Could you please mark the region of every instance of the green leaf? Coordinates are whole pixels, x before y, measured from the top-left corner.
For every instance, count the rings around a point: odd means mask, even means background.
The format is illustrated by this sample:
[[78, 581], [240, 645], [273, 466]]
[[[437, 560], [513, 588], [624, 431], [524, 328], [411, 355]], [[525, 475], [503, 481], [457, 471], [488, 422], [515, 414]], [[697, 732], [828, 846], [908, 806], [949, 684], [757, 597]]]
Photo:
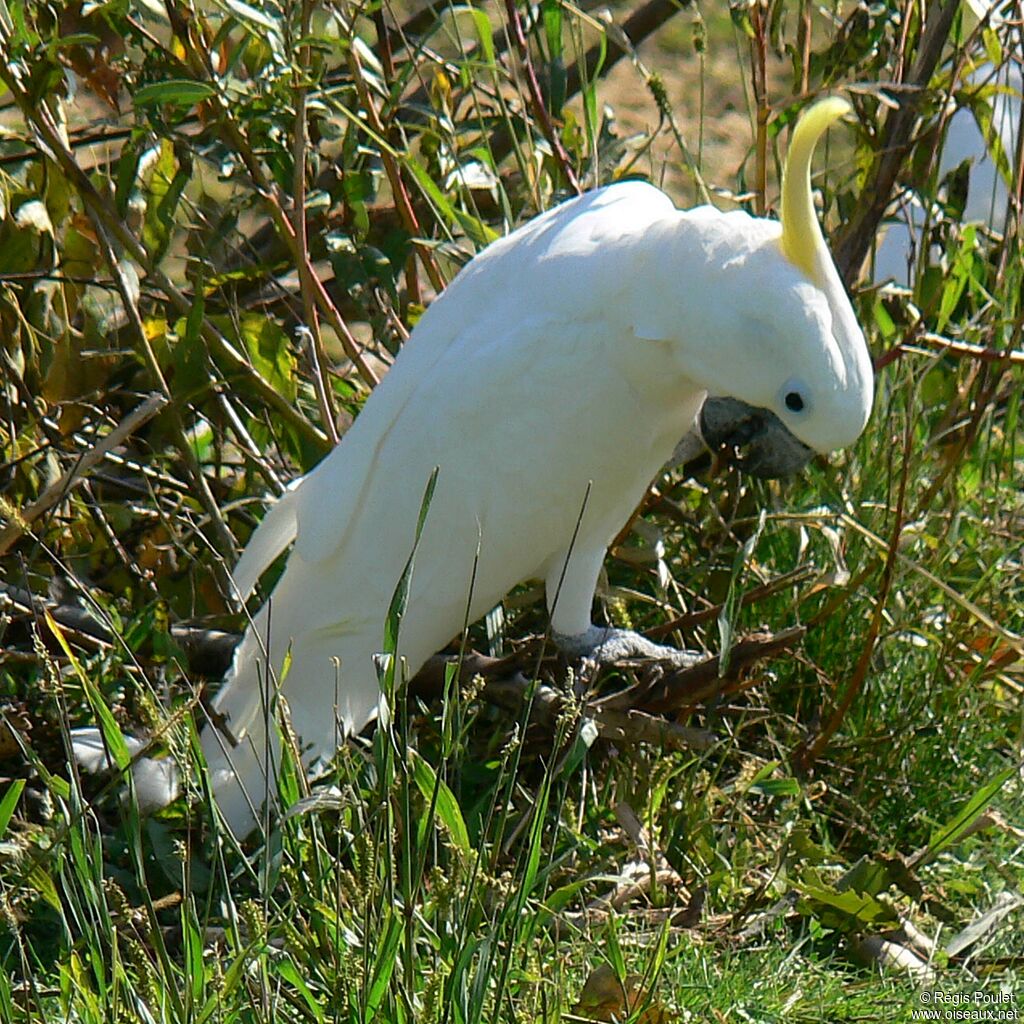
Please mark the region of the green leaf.
[[386, 929], [384, 935], [377, 948], [377, 956], [372, 967], [371, 980], [363, 1015], [364, 1024], [371, 1024], [387, 990], [396, 962], [396, 955], [402, 932], [402, 921], [395, 912], [388, 908]]
[[48, 905], [60, 914], [62, 910], [61, 902], [52, 875], [42, 863], [36, 863], [29, 872], [27, 879], [29, 883]]
[[936, 320], [936, 332], [943, 333], [961, 301], [973, 272], [975, 260], [975, 251], [977, 230], [975, 225], [969, 224], [964, 227], [960, 246], [958, 248], [949, 271], [944, 277], [939, 311]]
[[542, 849], [543, 830], [550, 792], [550, 776], [545, 776], [539, 797], [533, 808], [533, 817], [531, 822], [527, 860], [522, 882], [519, 892], [518, 909], [522, 909], [536, 882]]
[[786, 797], [799, 796], [801, 792], [801, 786], [795, 778], [783, 778], [781, 779], [768, 779], [754, 783], [749, 787], [752, 791], [760, 793], [766, 796], [779, 797]]
[[607, 36], [606, 32], [601, 32], [598, 38], [599, 51], [598, 58], [593, 74], [583, 87], [582, 92], [584, 111], [584, 118], [590, 145], [593, 146], [598, 134], [600, 123], [600, 119], [598, 111], [598, 97], [596, 84], [601, 75], [607, 56]]
[[734, 559], [728, 590], [717, 620], [720, 643], [720, 666], [719, 673], [724, 678], [728, 672], [731, 650], [735, 632], [735, 624], [740, 605], [741, 595], [738, 584], [740, 577], [745, 566], [750, 560], [763, 532], [766, 519], [762, 509], [755, 531], [738, 550]]
[[969, 104], [982, 137], [986, 142], [987, 155], [992, 160], [1004, 182], [1012, 190], [1015, 186], [1015, 168], [1008, 157], [1001, 125], [996, 122], [994, 105], [980, 98], [976, 98]]
[[129, 199], [134, 188], [141, 156], [141, 149], [133, 138], [124, 145], [116, 165], [116, 177], [115, 200], [119, 214], [124, 217], [126, 213]]
[[206, 980], [206, 973], [203, 960], [203, 937], [198, 929], [190, 903], [186, 900], [182, 903], [180, 912], [181, 930], [181, 939], [185, 969], [183, 973], [189, 979], [191, 987], [191, 997], [194, 1004], [198, 1004], [202, 997]]
[[433, 180], [427, 171], [417, 160], [407, 157], [406, 166], [410, 169], [426, 195], [436, 205], [446, 221], [451, 225], [458, 224], [470, 239], [479, 246], [486, 246], [498, 238], [497, 233], [480, 219], [456, 208]]
[[840, 892], [824, 885], [800, 883], [796, 887], [806, 902], [803, 911], [821, 919], [824, 925], [842, 930], [859, 929], [898, 921], [898, 916], [892, 907], [871, 895], [850, 890]]
[[255, 948], [255, 944], [251, 944], [244, 949], [230, 964], [219, 985], [215, 987], [196, 1018], [197, 1024], [204, 1024], [211, 1020], [223, 1021], [224, 1001], [226, 997], [232, 995], [242, 982], [244, 974], [250, 965], [252, 954]]
[[[13, 996], [11, 990], [11, 984], [8, 978], [7, 972], [0, 972], [0, 1020], [8, 1020], [12, 1021], [16, 1019]], [[19, 1007], [24, 1004], [19, 999]]]
[[299, 992], [316, 1022], [325, 1020], [324, 1012], [317, 999], [306, 983], [291, 957], [287, 956], [283, 959], [272, 959], [271, 963], [273, 971], [290, 984]]
[[[408, 599], [408, 595], [415, 555], [433, 496], [440, 468], [435, 466], [428, 481], [421, 504], [413, 544], [413, 548], [391, 600], [385, 624], [383, 649], [385, 654], [396, 655], [401, 620], [404, 614]], [[388, 672], [391, 676], [396, 668], [393, 656]]]
[[27, 781], [23, 779], [15, 779], [8, 787], [0, 801], [0, 838], [4, 835], [22, 792]]
[[549, 53], [549, 58], [553, 60], [561, 58], [564, 52], [563, 37], [563, 6], [560, 0], [542, 0], [541, 9], [546, 41]]
[[625, 978], [628, 972], [626, 967], [625, 958], [618, 938], [617, 919], [613, 916], [609, 920], [605, 936], [605, 946], [604, 953], [619, 979]]
[[486, 63], [490, 67], [494, 67], [496, 58], [493, 36], [493, 32], [490, 19], [484, 10], [470, 7], [466, 8], [472, 15], [475, 28], [483, 50]]
[[133, 98], [135, 106], [154, 106], [169, 105], [190, 107], [214, 95], [217, 91], [207, 83], [182, 79], [172, 79], [140, 87], [134, 94]]
[[838, 887], [841, 891], [850, 891], [865, 895], [875, 896], [884, 891], [893, 881], [888, 866], [869, 857], [862, 857], [844, 876]]
[[287, 333], [279, 324], [259, 313], [247, 313], [240, 318], [239, 329], [241, 338], [255, 368], [276, 390], [290, 401], [294, 401], [298, 393], [297, 374], [297, 362], [290, 349]]
[[193, 396], [209, 386], [210, 377], [209, 352], [201, 333], [205, 312], [205, 300], [202, 287], [195, 287], [187, 319], [179, 320], [174, 326], [178, 339], [171, 351], [171, 364], [173, 368], [175, 392], [180, 395]]
[[1003, 48], [998, 33], [988, 25], [982, 32], [982, 38], [988, 60], [997, 68], [1001, 67], [1004, 59], [1003, 54]]
[[454, 843], [464, 855], [469, 856], [473, 849], [470, 841], [467, 827], [457, 800], [449, 787], [436, 773], [431, 766], [416, 750], [409, 749], [414, 782], [426, 801], [434, 803], [436, 812]]
[[571, 749], [565, 756], [560, 768], [560, 778], [569, 779], [577, 770], [585, 758], [597, 735], [597, 727], [591, 719], [583, 719], [580, 723], [580, 727], [576, 732]]
[[160, 145], [159, 155], [148, 177], [146, 192], [147, 203], [143, 228], [143, 243], [155, 262], [160, 260], [168, 248], [174, 226], [174, 214], [189, 176], [189, 170], [180, 166], [172, 144], [164, 139]]
[[100, 692], [83, 668], [71, 648], [61, 628], [46, 607], [44, 614], [48, 627], [56, 638], [82, 685], [90, 705], [97, 719], [107, 750], [118, 769], [123, 771], [129, 767], [132, 758], [120, 729]]
[[993, 779], [978, 790], [971, 799], [964, 804], [954, 817], [950, 820], [932, 836], [922, 855], [916, 859], [917, 864], [929, 863], [945, 850], [955, 845], [963, 834], [1008, 780], [1018, 772], [1018, 766], [1011, 765], [996, 775]]
[[892, 342], [897, 333], [897, 327], [883, 300], [880, 298], [873, 304], [872, 311], [874, 322], [881, 336], [888, 342]]
[[84, 33], [75, 33], [60, 37], [50, 42], [47, 48], [50, 53], [63, 49], [67, 49], [76, 46], [96, 46], [102, 42], [95, 34]]
[[591, 880], [587, 878], [582, 878], [561, 886], [548, 894], [543, 903], [546, 910], [553, 915], [561, 913]]

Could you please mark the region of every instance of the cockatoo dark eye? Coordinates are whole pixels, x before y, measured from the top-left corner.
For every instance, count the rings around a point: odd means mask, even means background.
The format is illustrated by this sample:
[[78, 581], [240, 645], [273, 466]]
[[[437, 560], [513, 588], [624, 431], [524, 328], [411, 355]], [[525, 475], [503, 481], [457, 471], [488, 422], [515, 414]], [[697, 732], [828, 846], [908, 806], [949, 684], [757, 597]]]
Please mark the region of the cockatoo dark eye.
[[778, 409], [780, 413], [783, 407], [788, 413], [802, 417], [808, 415], [811, 409], [812, 403], [809, 389], [803, 380], [795, 376], [785, 382], [777, 394]]

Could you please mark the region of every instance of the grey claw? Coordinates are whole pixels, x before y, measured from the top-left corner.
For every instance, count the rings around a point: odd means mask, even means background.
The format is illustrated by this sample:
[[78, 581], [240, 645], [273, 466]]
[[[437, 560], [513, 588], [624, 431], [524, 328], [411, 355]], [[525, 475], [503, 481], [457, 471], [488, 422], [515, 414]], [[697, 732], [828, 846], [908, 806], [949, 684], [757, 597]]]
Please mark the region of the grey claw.
[[703, 659], [705, 655], [655, 643], [631, 630], [591, 625], [585, 632], [573, 635], [554, 634], [553, 638], [562, 652], [571, 658], [590, 658], [602, 664], [606, 664], [636, 658], [641, 658], [668, 663], [677, 668], [687, 667]]

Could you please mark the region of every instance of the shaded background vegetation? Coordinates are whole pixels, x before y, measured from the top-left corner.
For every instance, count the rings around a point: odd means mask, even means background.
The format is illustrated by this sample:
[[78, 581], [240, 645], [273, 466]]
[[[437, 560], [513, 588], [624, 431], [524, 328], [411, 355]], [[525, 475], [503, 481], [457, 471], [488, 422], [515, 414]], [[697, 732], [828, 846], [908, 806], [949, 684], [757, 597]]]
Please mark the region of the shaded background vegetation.
[[[954, 2], [682, 4], [460, 7], [127, 0], [62, 6], [4, 0], [0, 5], [0, 348], [2, 380], [0, 743], [3, 925], [0, 1012], [5, 1019], [286, 1019], [557, 1019], [573, 1006], [589, 966], [663, 976], [659, 1007], [769, 1019], [865, 1019], [910, 993], [853, 962], [881, 934], [912, 950], [901, 919], [935, 937], [1013, 901], [1021, 880], [1021, 399], [1020, 112], [1004, 99], [1020, 82], [1020, 9], [982, 13]], [[122, 734], [148, 730], [186, 762], [204, 697], [242, 620], [227, 598], [226, 573], [271, 496], [330, 449], [389, 365], [426, 305], [482, 245], [575, 191], [634, 175], [665, 183], [676, 200], [773, 211], [787, 131], [810, 98], [831, 89], [851, 96], [856, 124], [832, 134], [818, 179], [826, 228], [880, 370], [875, 416], [860, 443], [786, 484], [758, 485], [724, 472], [663, 476], [609, 562], [601, 596], [607, 621], [654, 630], [687, 615], [675, 642], [725, 655], [744, 632], [806, 626], [803, 643], [728, 689], [700, 696], [683, 719], [723, 741], [708, 751], [589, 739], [583, 694], [543, 728], [473, 692], [409, 706], [393, 727], [343, 753], [330, 779], [339, 793], [241, 852], [215, 826], [200, 786], [163, 815], [146, 819], [68, 767], [67, 728], [99, 720], [117, 759]], [[917, 950], [951, 985], [1014, 984], [1022, 948], [999, 914], [973, 943]], [[524, 587], [470, 636], [472, 646], [496, 655], [546, 628], [538, 588]], [[988, 142], [989, 179], [940, 163], [947, 127], [961, 109]], [[875, 278], [872, 256], [889, 220], [919, 225], [896, 286]], [[1003, 180], [984, 224], [964, 220], [969, 193]], [[630, 1009], [614, 994], [576, 1007], [593, 1016]], [[634, 900], [621, 880], [630, 868], [642, 879]], [[302, 780], [285, 773], [285, 796], [300, 797]]]

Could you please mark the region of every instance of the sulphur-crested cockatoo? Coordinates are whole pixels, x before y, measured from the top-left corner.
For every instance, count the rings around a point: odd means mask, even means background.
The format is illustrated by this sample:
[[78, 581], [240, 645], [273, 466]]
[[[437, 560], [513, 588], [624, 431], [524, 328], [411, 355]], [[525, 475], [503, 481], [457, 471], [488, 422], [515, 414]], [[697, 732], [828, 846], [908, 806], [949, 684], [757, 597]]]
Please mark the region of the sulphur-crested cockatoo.
[[809, 109], [794, 131], [783, 184], [782, 223], [704, 206], [683, 212], [651, 184], [627, 181], [584, 194], [533, 219], [474, 258], [422, 317], [392, 367], [340, 443], [314, 470], [291, 485], [255, 531], [233, 575], [243, 598], [251, 593], [264, 570], [292, 544], [285, 568], [269, 599], [252, 618], [215, 705], [230, 732], [207, 725], [202, 741], [220, 811], [236, 835], [248, 833], [267, 794], [273, 795], [274, 728], [268, 737], [268, 693], [290, 650], [290, 665], [280, 686], [308, 764], [333, 754], [345, 733], [359, 730], [376, 715], [380, 696], [375, 663], [390, 602], [413, 547], [423, 495], [436, 466], [436, 483], [416, 553], [398, 650], [410, 674], [525, 578], [545, 581], [552, 634], [572, 654], [681, 656], [630, 632], [591, 625], [591, 604], [605, 551], [675, 447], [697, 422], [709, 447], [732, 452], [749, 471], [766, 476], [794, 471], [811, 456], [853, 443], [864, 427], [872, 404], [873, 374], [866, 344], [818, 226], [810, 188], [810, 162], [816, 140], [849, 106], [833, 97]]

